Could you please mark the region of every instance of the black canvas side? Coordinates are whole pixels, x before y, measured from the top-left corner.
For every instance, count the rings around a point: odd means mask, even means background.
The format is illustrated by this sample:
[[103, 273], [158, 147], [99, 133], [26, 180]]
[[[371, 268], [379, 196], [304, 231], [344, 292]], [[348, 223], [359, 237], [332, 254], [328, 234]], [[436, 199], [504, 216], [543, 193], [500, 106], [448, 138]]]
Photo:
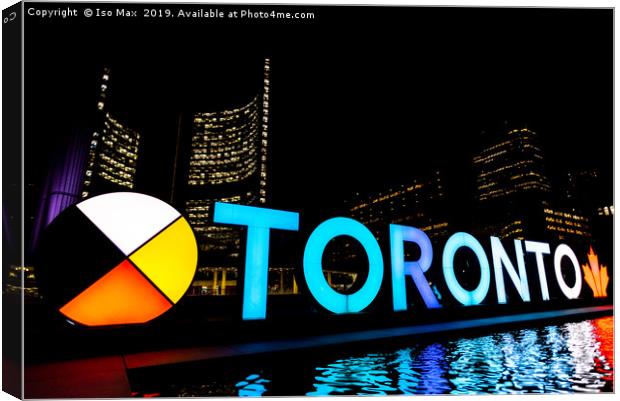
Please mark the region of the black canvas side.
[[[23, 377], [22, 372], [23, 360], [23, 277], [24, 273], [23, 240], [23, 221], [22, 216], [23, 194], [22, 168], [23, 164], [22, 133], [22, 40], [23, 4], [20, 2], [2, 11], [3, 90], [2, 131], [3, 172], [2, 227], [3, 299], [2, 317], [3, 323], [2, 390], [18, 398], [23, 398]], [[12, 286], [9, 292], [8, 285]]]

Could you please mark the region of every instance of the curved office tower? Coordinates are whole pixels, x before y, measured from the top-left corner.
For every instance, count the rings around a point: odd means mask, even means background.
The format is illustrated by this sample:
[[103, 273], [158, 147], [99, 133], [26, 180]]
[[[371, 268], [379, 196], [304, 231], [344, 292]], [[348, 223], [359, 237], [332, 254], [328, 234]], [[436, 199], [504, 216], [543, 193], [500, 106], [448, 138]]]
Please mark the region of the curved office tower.
[[226, 283], [224, 266], [230, 266], [239, 256], [241, 240], [239, 232], [231, 228], [211, 224], [213, 206], [214, 202], [238, 203], [246, 205], [258, 205], [265, 204], [267, 200], [267, 162], [269, 114], [270, 60], [265, 58], [263, 68], [263, 78], [262, 87], [258, 93], [246, 103], [230, 109], [215, 111], [193, 113], [191, 124], [191, 140], [189, 148], [189, 161], [185, 185], [186, 189], [183, 205], [190, 223], [195, 231], [201, 252], [208, 256], [209, 280], [208, 288], [218, 287], [218, 271], [220, 275], [219, 282]]
[[92, 133], [81, 195], [84, 198], [102, 193], [115, 191], [130, 190], [134, 188], [140, 140], [140, 133], [128, 127], [110, 113], [107, 108], [107, 104], [109, 89], [109, 81], [110, 71], [106, 67], [102, 75], [99, 99], [97, 105], [99, 116], [99, 128]]

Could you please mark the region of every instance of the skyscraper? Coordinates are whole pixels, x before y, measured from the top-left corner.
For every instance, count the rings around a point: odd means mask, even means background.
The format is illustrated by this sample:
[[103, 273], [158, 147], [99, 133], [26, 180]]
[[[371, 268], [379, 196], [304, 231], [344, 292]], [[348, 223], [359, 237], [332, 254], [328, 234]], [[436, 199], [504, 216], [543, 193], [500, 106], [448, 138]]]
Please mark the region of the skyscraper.
[[[609, 253], [613, 246], [609, 240], [613, 235], [613, 217], [614, 211], [613, 198], [610, 192], [607, 179], [598, 168], [583, 168], [579, 169], [572, 169], [566, 172], [564, 179], [563, 197], [565, 205], [584, 217], [589, 223], [589, 230], [591, 234], [591, 244], [600, 251]], [[574, 227], [566, 227], [571, 229]]]
[[496, 199], [508, 199], [517, 195], [529, 193], [538, 194], [550, 193], [551, 189], [549, 181], [544, 172], [543, 163], [544, 158], [536, 133], [526, 128], [509, 130], [499, 141], [485, 148], [472, 159], [477, 171], [476, 184], [477, 190], [476, 199], [481, 202], [490, 201]]
[[[241, 239], [239, 229], [211, 224], [214, 202], [237, 203], [247, 205], [264, 205], [268, 199], [268, 174], [267, 167], [269, 140], [270, 60], [264, 59], [262, 81], [258, 91], [247, 103], [221, 110], [197, 112], [190, 114], [191, 123], [185, 126], [190, 135], [189, 144], [186, 151], [177, 150], [177, 165], [187, 163], [186, 169], [179, 169], [180, 194], [175, 203], [185, 211], [191, 226], [195, 232], [201, 253], [206, 261], [200, 265], [197, 286], [208, 288], [209, 293], [222, 293], [226, 287], [236, 287], [236, 268], [240, 251]], [[177, 190], [173, 187], [173, 197]]]
[[552, 193], [550, 181], [545, 172], [544, 156], [538, 136], [535, 132], [527, 128], [508, 129], [472, 159], [476, 172], [476, 199], [478, 206], [481, 234], [497, 236], [501, 238], [528, 239], [538, 238], [555, 241], [570, 242], [589, 242], [591, 238], [590, 220], [578, 206], [577, 196], [572, 185], [576, 180], [570, 180], [568, 190], [560, 191], [562, 196]]
[[480, 152], [472, 158], [476, 176], [476, 188], [475, 199], [478, 205], [477, 228], [480, 235], [493, 235], [502, 238], [524, 239], [524, 237], [543, 236], [545, 231], [543, 210], [548, 201], [551, 191], [551, 186], [544, 169], [544, 157], [538, 136], [535, 132], [525, 127], [507, 129], [488, 143]]
[[[353, 197], [345, 203], [346, 213], [366, 226], [380, 243], [389, 245], [390, 237], [389, 225], [394, 224], [410, 226], [424, 231], [433, 242], [442, 243], [447, 239], [452, 228], [449, 221], [444, 175], [439, 169], [410, 178], [404, 183], [387, 188], [382, 191], [375, 191], [364, 193], [355, 193]], [[329, 284], [334, 288], [346, 291], [365, 282], [368, 269], [368, 262], [365, 252], [357, 241], [346, 236], [341, 236], [333, 239], [325, 250], [325, 263], [323, 270]], [[407, 246], [405, 250], [405, 257], [409, 260], [416, 260], [415, 250]]]
[[546, 225], [545, 226], [548, 236], [559, 241], [565, 241], [567, 240], [572, 242], [585, 240], [589, 240], [591, 237], [590, 219], [574, 208], [556, 208], [545, 207], [544, 212]]
[[413, 178], [408, 182], [381, 192], [364, 195], [356, 194], [355, 198], [349, 203], [348, 207], [352, 217], [368, 226], [377, 237], [385, 236], [385, 223], [415, 226], [422, 230], [432, 239], [443, 239], [447, 238], [449, 231], [444, 180], [441, 172], [437, 170], [429, 174]]
[[109, 100], [109, 90], [110, 72], [109, 68], [105, 68], [101, 77], [100, 91], [97, 106], [97, 118], [96, 127], [91, 138], [86, 164], [81, 195], [82, 198], [113, 191], [129, 190], [134, 189], [140, 141], [140, 133], [128, 127], [111, 113], [108, 106]]

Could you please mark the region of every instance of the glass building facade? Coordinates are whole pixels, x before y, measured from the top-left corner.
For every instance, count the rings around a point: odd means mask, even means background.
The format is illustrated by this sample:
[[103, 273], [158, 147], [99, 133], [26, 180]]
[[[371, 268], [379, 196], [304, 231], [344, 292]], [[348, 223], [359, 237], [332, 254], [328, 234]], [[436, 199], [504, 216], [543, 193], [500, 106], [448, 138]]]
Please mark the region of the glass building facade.
[[102, 73], [99, 98], [97, 104], [97, 108], [99, 115], [99, 127], [93, 132], [89, 146], [81, 196], [83, 198], [107, 192], [125, 190], [130, 190], [134, 189], [140, 142], [140, 133], [126, 125], [108, 111], [108, 100], [110, 71], [107, 67]]
[[485, 148], [472, 159], [476, 170], [476, 199], [481, 202], [491, 200], [508, 198], [516, 194], [530, 193], [551, 193], [551, 186], [543, 168], [543, 155], [536, 133], [526, 128], [509, 130], [501, 141]]
[[570, 209], [566, 208], [562, 209], [557, 209], [545, 208], [544, 211], [545, 217], [546, 229], [549, 233], [550, 236], [555, 237], [558, 241], [573, 240], [578, 240], [589, 239], [591, 236], [590, 223], [588, 218], [574, 209]]
[[504, 133], [494, 137], [492, 141], [473, 157], [473, 164], [475, 176], [475, 200], [477, 204], [478, 234], [496, 236], [502, 239], [520, 239], [545, 236], [548, 232], [545, 221], [544, 207], [549, 205], [551, 185], [544, 168], [544, 156], [537, 133], [527, 128], [505, 129]]
[[[389, 244], [389, 224], [395, 224], [415, 227], [425, 232], [433, 242], [440, 243], [447, 239], [452, 229], [449, 219], [444, 177], [441, 171], [437, 170], [410, 179], [407, 183], [397, 185], [382, 191], [355, 194], [346, 204], [347, 213], [354, 219], [362, 223], [369, 228], [379, 243]], [[324, 274], [329, 284], [334, 288], [345, 290], [364, 282], [368, 269], [367, 255], [356, 240], [343, 236], [333, 240], [325, 250], [326, 264], [324, 268]], [[409, 258], [415, 257], [407, 247], [404, 254]]]
[[444, 180], [440, 171], [435, 171], [428, 175], [414, 178], [409, 183], [400, 185], [381, 192], [365, 195], [356, 194], [348, 206], [349, 211], [352, 217], [368, 226], [378, 238], [385, 234], [385, 223], [414, 226], [422, 230], [432, 239], [447, 238], [449, 231]]
[[200, 264], [193, 293], [222, 295], [235, 292], [237, 271], [230, 266], [237, 266], [241, 244], [241, 232], [236, 228], [211, 224], [214, 202], [221, 202], [260, 206], [268, 202], [268, 171], [270, 80], [270, 59], [264, 59], [260, 90], [247, 103], [228, 109], [205, 112], [196, 112], [191, 115], [189, 157], [181, 204], [196, 235], [200, 251], [208, 262]]

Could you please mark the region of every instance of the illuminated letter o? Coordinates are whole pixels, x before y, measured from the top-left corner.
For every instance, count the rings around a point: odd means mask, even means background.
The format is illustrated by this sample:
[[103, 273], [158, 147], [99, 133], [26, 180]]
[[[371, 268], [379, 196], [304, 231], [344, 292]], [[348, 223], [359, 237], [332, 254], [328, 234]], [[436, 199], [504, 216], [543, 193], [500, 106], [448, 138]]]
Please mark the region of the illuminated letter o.
[[[463, 232], [457, 232], [451, 236], [445, 245], [442, 258], [443, 270], [445, 281], [450, 291], [456, 300], [465, 305], [475, 305], [481, 303], [488, 293], [490, 282], [490, 270], [488, 260], [484, 251], [480, 243], [470, 234]], [[459, 283], [454, 273], [454, 257], [457, 250], [462, 247], [467, 247], [473, 251], [477, 258], [480, 264], [481, 276], [479, 284], [475, 290], [469, 291], [463, 288]]]
[[[371, 232], [362, 224], [350, 218], [337, 217], [324, 221], [313, 231], [309, 238], [304, 251], [303, 264], [304, 275], [309, 289], [316, 300], [324, 307], [334, 313], [345, 313], [358, 312], [364, 309], [374, 300], [380, 289], [383, 277], [383, 258], [379, 245]], [[322, 256], [329, 241], [334, 238], [343, 235], [350, 236], [358, 240], [367, 253], [369, 264], [369, 270], [367, 279], [363, 286], [356, 292], [350, 295], [340, 294], [331, 287], [324, 276], [322, 268]]]
[[[559, 244], [555, 251], [554, 258], [554, 268], [557, 281], [561, 290], [568, 299], [574, 299], [579, 297], [582, 286], [582, 278], [578, 260], [572, 249], [567, 244]], [[563, 257], [567, 256], [571, 262], [575, 270], [575, 283], [573, 287], [569, 287], [564, 280], [561, 270], [561, 262]]]

